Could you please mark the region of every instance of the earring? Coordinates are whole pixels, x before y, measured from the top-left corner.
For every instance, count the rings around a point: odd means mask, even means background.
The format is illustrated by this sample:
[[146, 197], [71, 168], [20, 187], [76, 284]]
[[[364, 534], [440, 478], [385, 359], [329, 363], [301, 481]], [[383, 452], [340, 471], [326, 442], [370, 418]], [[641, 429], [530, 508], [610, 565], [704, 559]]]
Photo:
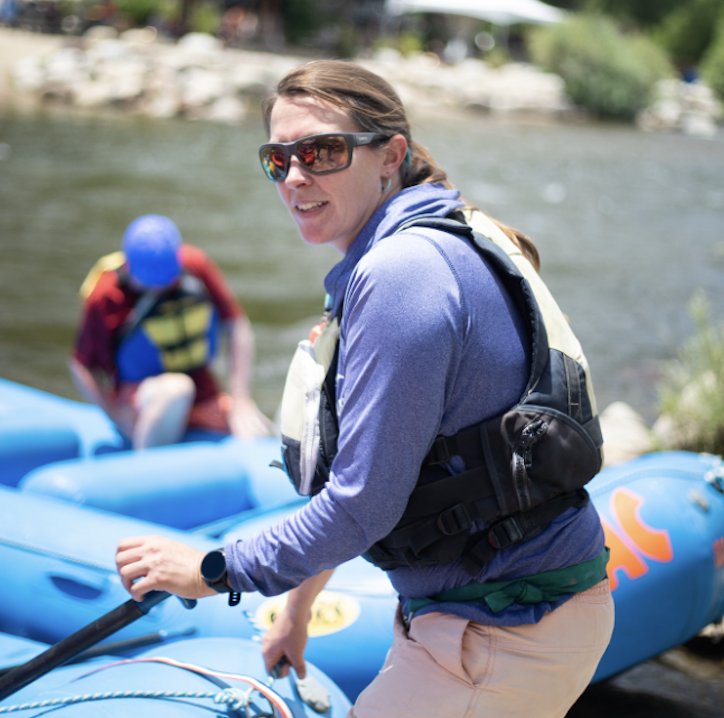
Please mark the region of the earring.
[[392, 179], [389, 177], [386, 186], [383, 183], [381, 186], [382, 192], [385, 192], [389, 190], [391, 186]]

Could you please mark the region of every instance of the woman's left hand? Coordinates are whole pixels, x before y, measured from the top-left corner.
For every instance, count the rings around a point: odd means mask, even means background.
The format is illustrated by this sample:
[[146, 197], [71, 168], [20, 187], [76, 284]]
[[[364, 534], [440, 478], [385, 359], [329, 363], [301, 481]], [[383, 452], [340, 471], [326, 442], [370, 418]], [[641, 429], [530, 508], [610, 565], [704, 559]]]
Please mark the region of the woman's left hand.
[[208, 586], [201, 576], [200, 567], [205, 554], [200, 551], [185, 544], [160, 536], [144, 536], [123, 539], [119, 542], [116, 555], [116, 564], [124, 586], [136, 601], [140, 601], [146, 593], [153, 590], [166, 591], [178, 596], [191, 599], [217, 595], [217, 592]]
[[304, 652], [307, 642], [308, 635], [307, 626], [312, 613], [308, 611], [301, 616], [295, 616], [287, 606], [275, 617], [272, 624], [262, 638], [262, 652], [266, 669], [270, 675], [275, 668], [279, 671], [276, 677], [282, 678], [288, 675], [290, 667], [294, 668], [299, 679], [303, 679], [306, 675], [306, 668], [304, 658]]

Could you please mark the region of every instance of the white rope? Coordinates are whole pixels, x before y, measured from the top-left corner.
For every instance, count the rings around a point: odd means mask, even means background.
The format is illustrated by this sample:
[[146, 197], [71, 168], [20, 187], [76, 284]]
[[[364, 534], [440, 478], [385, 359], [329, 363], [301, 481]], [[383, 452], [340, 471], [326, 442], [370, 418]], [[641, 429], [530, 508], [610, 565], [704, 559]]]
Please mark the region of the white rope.
[[212, 698], [218, 703], [231, 704], [233, 697], [222, 697], [226, 691], [221, 693], [211, 692], [174, 691], [139, 691], [121, 691], [79, 695], [4, 707], [0, 707], [0, 714], [50, 707], [86, 702], [122, 698]]
[[[237, 688], [227, 688], [219, 692], [165, 691], [140, 690], [134, 691], [120, 691], [79, 695], [4, 707], [0, 707], [0, 714], [16, 712], [41, 708], [47, 708], [93, 701], [126, 698], [151, 698], [155, 699], [168, 698], [213, 698], [214, 703], [229, 706], [236, 711], [242, 709], [246, 710], [251, 701], [251, 694], [257, 689], [252, 686], [245, 692]], [[278, 714], [278, 707], [265, 692], [258, 691], [270, 704], [274, 713]], [[283, 704], [287, 710], [287, 705]]]

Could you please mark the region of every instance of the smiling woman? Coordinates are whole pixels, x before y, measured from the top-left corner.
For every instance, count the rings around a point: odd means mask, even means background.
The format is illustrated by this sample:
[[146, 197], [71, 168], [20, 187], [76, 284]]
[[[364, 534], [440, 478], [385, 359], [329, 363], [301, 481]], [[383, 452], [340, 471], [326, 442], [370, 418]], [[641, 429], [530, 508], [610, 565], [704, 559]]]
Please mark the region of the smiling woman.
[[[273, 174], [281, 197], [296, 224], [302, 238], [309, 244], [329, 244], [343, 253], [385, 199], [399, 189], [400, 179], [396, 180], [398, 186], [391, 190], [393, 178], [407, 151], [407, 142], [401, 134], [387, 136], [381, 133], [359, 133], [354, 121], [342, 110], [309, 96], [280, 97], [275, 103], [270, 116], [271, 143], [261, 148], [262, 164], [272, 148], [283, 163]], [[333, 176], [329, 175], [349, 168], [350, 172]], [[293, 148], [288, 157], [283, 155]], [[380, 182], [369, 182], [373, 178]]]
[[361, 554], [386, 572], [400, 597], [393, 645], [382, 672], [359, 697], [349, 717], [418, 718], [531, 714], [545, 718], [562, 718], [590, 680], [613, 632], [613, 608], [605, 568], [608, 554], [600, 521], [583, 487], [601, 467], [601, 436], [585, 358], [573, 333], [536, 271], [537, 253], [530, 241], [466, 205], [428, 152], [412, 140], [404, 107], [392, 87], [380, 77], [352, 63], [320, 60], [291, 71], [264, 105], [269, 142], [260, 149], [262, 165], [307, 244], [332, 246], [345, 255], [326, 277], [326, 312], [320, 330], [300, 344], [289, 371], [281, 408], [283, 466], [300, 494], [313, 497], [296, 512], [246, 541], [232, 541], [224, 547], [225, 582], [204, 580], [203, 554], [160, 537], [134, 537], [120, 543], [116, 561], [124, 584], [136, 599], [153, 588], [199, 598], [216, 590], [290, 595], [262, 642], [267, 667], [305, 674], [304, 650], [312, 604], [336, 566]]

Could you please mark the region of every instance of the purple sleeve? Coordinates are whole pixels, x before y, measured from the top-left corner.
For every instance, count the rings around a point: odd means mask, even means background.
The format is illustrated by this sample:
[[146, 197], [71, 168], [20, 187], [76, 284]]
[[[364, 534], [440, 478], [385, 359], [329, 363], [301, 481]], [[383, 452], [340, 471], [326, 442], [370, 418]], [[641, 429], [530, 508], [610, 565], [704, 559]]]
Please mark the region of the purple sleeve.
[[300, 510], [251, 539], [227, 545], [227, 557], [232, 585], [238, 590], [274, 595], [290, 589], [309, 577], [359, 555], [396, 526], [419, 474], [419, 467], [439, 429], [449, 394], [457, 372], [467, 319], [456, 276], [434, 245], [418, 237], [399, 235], [392, 241], [383, 241], [361, 260], [350, 282], [345, 305], [337, 383], [340, 428], [338, 451], [327, 487]]

